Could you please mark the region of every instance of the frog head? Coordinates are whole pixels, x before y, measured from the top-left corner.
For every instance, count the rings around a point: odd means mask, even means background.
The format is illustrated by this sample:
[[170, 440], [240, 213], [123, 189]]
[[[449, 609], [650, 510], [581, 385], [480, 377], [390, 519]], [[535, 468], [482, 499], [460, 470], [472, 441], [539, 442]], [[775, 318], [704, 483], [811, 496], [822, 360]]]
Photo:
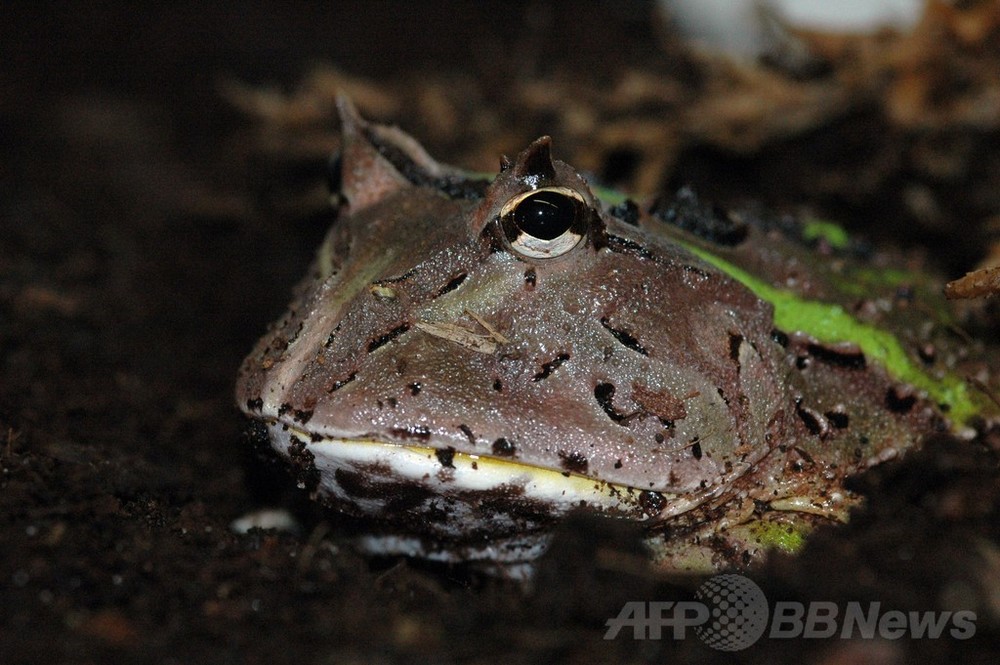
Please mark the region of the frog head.
[[538, 138], [513, 160], [503, 160], [499, 174], [488, 184], [437, 163], [400, 130], [366, 124], [343, 99], [342, 207], [290, 309], [243, 362], [237, 390], [239, 407], [266, 426], [273, 448], [291, 460], [321, 497], [342, 510], [374, 518], [383, 533], [377, 542], [388, 549], [442, 558], [526, 559], [538, 550], [537, 534], [574, 507], [649, 522], [679, 515], [723, 494], [779, 444], [798, 432], [780, 344], [773, 337], [772, 307], [736, 281], [678, 245], [609, 213], [574, 168], [552, 157], [550, 139]]

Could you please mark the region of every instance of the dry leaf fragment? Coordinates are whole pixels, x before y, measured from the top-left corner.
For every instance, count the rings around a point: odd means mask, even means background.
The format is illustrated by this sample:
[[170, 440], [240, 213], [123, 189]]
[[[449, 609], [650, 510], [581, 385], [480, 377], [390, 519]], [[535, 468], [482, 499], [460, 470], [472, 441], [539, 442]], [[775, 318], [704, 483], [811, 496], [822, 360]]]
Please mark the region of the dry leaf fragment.
[[488, 332], [490, 337], [491, 337], [500, 344], [505, 344], [509, 342], [509, 340], [484, 319], [470, 310], [466, 309], [464, 312], [482, 326]]
[[984, 268], [968, 273], [962, 278], [952, 281], [945, 285], [944, 292], [948, 299], [963, 299], [983, 297], [1000, 293], [1000, 266], [988, 268]]
[[498, 347], [498, 343], [492, 336], [476, 333], [456, 324], [448, 323], [415, 322], [415, 327], [427, 333], [456, 343], [478, 352], [488, 354], [494, 354]]

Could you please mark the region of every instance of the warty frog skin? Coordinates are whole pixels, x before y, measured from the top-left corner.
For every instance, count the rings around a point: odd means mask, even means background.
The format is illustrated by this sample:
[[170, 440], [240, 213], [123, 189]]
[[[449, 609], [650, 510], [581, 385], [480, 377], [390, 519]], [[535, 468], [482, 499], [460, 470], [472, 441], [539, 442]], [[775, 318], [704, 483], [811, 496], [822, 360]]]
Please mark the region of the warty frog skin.
[[572, 167], [552, 157], [552, 141], [543, 136], [503, 165], [492, 182], [437, 163], [410, 137], [394, 128], [365, 123], [343, 99], [340, 211], [286, 314], [268, 331], [240, 367], [236, 401], [315, 496], [335, 509], [368, 520], [371, 529], [356, 543], [367, 552], [508, 565], [527, 563], [544, 551], [554, 524], [569, 511], [588, 511], [643, 523], [651, 555], [664, 566], [697, 571], [751, 563], [771, 548], [793, 549], [816, 523], [842, 519], [858, 498], [843, 488], [843, 478], [900, 454], [937, 429], [966, 434], [993, 414], [987, 401], [961, 378], [974, 360], [949, 330], [950, 316], [919, 274], [873, 268], [855, 260], [838, 235], [822, 224], [802, 225], [754, 211], [723, 212], [704, 205], [689, 191], [641, 207], [611, 192], [599, 195]]

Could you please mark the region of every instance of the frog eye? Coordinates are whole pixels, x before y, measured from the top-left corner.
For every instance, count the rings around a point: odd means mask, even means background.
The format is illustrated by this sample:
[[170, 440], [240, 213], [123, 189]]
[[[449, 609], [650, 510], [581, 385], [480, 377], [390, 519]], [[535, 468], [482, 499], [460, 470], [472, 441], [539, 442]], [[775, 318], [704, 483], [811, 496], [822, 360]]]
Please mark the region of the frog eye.
[[529, 258], [554, 258], [567, 253], [580, 243], [586, 234], [587, 206], [582, 196], [574, 190], [564, 187], [551, 187], [526, 192], [512, 198], [503, 206], [500, 215], [500, 222], [507, 240], [514, 251]]

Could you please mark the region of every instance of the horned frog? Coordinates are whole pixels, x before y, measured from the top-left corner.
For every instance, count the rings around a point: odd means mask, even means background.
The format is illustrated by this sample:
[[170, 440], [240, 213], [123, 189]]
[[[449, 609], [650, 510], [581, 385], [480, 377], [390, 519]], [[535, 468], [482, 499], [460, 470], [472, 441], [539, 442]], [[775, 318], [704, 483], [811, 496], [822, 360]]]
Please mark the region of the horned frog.
[[[366, 552], [509, 565], [528, 563], [546, 549], [553, 525], [569, 511], [588, 511], [643, 523], [652, 558], [673, 569], [706, 570], [758, 561], [770, 547], [791, 548], [816, 523], [842, 519], [858, 498], [842, 486], [845, 477], [900, 454], [936, 429], [966, 432], [985, 407], [958, 377], [960, 354], [949, 347], [946, 316], [934, 321], [912, 302], [920, 284], [864, 277], [872, 270], [835, 255], [823, 257], [755, 212], [718, 213], [689, 194], [641, 208], [630, 201], [604, 202], [571, 166], [552, 158], [550, 138], [538, 138], [489, 181], [437, 163], [412, 138], [397, 129], [365, 123], [342, 98], [341, 209], [292, 305], [246, 358], [239, 373], [236, 400], [316, 497], [340, 511], [370, 519], [370, 530], [357, 541]], [[859, 283], [872, 293], [858, 297]]]

